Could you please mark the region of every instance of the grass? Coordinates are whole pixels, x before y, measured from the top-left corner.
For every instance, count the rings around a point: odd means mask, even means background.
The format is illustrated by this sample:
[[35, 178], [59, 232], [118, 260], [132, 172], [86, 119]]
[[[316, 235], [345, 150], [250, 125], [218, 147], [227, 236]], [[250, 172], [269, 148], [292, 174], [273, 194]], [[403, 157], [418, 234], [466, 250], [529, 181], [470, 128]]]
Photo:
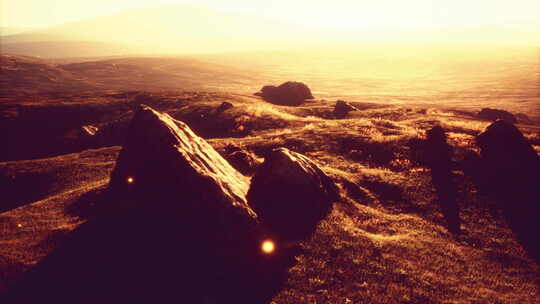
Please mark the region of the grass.
[[[289, 270], [288, 281], [272, 301], [276, 303], [537, 303], [540, 298], [539, 267], [527, 256], [493, 203], [478, 194], [470, 182], [457, 170], [460, 203], [464, 234], [456, 238], [447, 232], [431, 184], [429, 173], [416, 158], [415, 143], [423, 138], [426, 130], [440, 123], [446, 130], [458, 160], [466, 150], [475, 150], [474, 136], [486, 126], [488, 122], [473, 120], [472, 116], [448, 111], [396, 106], [376, 107], [367, 106], [344, 119], [330, 119], [333, 104], [316, 101], [297, 108], [283, 107], [267, 104], [254, 97], [231, 94], [184, 92], [166, 92], [143, 95], [129, 94], [109, 100], [116, 110], [104, 121], [128, 116], [135, 103], [147, 103], [180, 119], [190, 121], [198, 132], [217, 132], [212, 134], [204, 134], [218, 151], [225, 152], [232, 145], [253, 153], [260, 159], [273, 148], [286, 147], [306, 155], [318, 163], [339, 185], [342, 197], [327, 218], [322, 221], [311, 238], [301, 243], [304, 253], [297, 257], [297, 264]], [[96, 191], [105, 183], [119, 148], [104, 148], [39, 160], [0, 163], [1, 176], [14, 176], [23, 188], [41, 189], [36, 180], [24, 176], [38, 176], [44, 180], [42, 191], [35, 191], [35, 197], [12, 200], [31, 204], [0, 214], [0, 226], [4, 232], [0, 239], [0, 293], [7, 284], [20, 278], [22, 271], [28, 269], [58, 246], [70, 231], [85, 221], [85, 217], [67, 212], [74, 201], [89, 192]], [[532, 144], [539, 150], [539, 126], [520, 126]], [[214, 111], [224, 101], [230, 101], [235, 107], [219, 114]], [[94, 95], [95, 102], [106, 99], [105, 95]]]

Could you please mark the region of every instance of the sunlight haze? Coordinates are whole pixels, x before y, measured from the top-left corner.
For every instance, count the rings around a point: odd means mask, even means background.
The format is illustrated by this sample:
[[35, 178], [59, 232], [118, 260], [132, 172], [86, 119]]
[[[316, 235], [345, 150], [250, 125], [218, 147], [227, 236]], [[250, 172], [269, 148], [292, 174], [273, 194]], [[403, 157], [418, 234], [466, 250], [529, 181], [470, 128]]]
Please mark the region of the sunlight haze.
[[[277, 1], [173, 0], [124, 0], [114, 1], [102, 0], [88, 1], [58, 0], [44, 1], [26, 0], [12, 1], [0, 0], [2, 5], [1, 32], [3, 46], [10, 45], [7, 51], [30, 50], [24, 43], [33, 43], [31, 54], [43, 55], [46, 51], [39, 51], [45, 42], [72, 41], [108, 43], [114, 54], [138, 53], [167, 54], [210, 53], [235, 51], [276, 50], [303, 48], [340, 48], [346, 45], [379, 44], [407, 44], [424, 45], [457, 44], [535, 46], [540, 45], [540, 2], [536, 0], [515, 0], [442, 1], [424, 0], [399, 1], [391, 0], [367, 1], [337, 0], [333, 1]], [[52, 53], [62, 51], [61, 46]], [[82, 51], [87, 47], [77, 46]]]
[[483, 0], [473, 1], [463, 0], [449, 1], [417, 0], [401, 1], [391, 0], [369, 1], [344, 0], [326, 1], [286, 1], [282, 0], [268, 1], [238, 0], [231, 1], [219, 0], [119, 0], [115, 1], [101, 0], [88, 1], [78, 0], [51, 0], [47, 1], [35, 0], [1, 0], [1, 27], [44, 27], [106, 15], [115, 14], [129, 9], [170, 4], [179, 4], [206, 7], [229, 12], [254, 14], [283, 19], [306, 27], [350, 29], [373, 28], [401, 29], [406, 28], [430, 28], [462, 26], [501, 25], [532, 23], [540, 20], [540, 2], [536, 0], [517, 0], [513, 1], [497, 0]]

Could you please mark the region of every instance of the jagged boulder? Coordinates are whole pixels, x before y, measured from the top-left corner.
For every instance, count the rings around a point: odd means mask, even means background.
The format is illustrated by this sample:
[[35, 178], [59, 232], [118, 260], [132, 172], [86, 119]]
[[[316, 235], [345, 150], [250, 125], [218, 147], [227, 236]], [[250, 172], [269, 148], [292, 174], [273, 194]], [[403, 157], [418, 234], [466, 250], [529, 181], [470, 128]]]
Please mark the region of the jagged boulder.
[[337, 100], [337, 101], [334, 107], [333, 113], [336, 118], [343, 118], [348, 115], [349, 112], [358, 110], [357, 108], [342, 100]]
[[301, 82], [294, 82], [290, 81], [284, 83], [279, 86], [264, 86], [259, 93], [255, 94], [262, 97], [267, 101], [276, 104], [280, 105], [295, 106], [301, 105], [306, 99], [312, 99], [314, 98], [308, 86]]
[[[248, 205], [246, 199], [249, 183], [249, 179], [239, 173], [204, 140], [193, 133], [187, 125], [172, 118], [168, 115], [159, 113], [148, 107], [143, 105], [136, 113], [130, 125], [124, 146], [118, 157], [115, 167], [111, 175], [110, 190], [124, 201], [128, 202], [127, 207], [143, 209], [150, 217], [167, 218], [179, 223], [183, 229], [190, 229], [195, 236], [203, 242], [213, 242], [210, 246], [216, 251], [229, 256], [242, 256], [239, 252], [245, 252], [257, 243], [257, 216]], [[233, 251], [237, 254], [223, 252]]]
[[499, 119], [501, 119], [511, 123], [517, 123], [517, 120], [515, 116], [511, 113], [507, 111], [503, 110], [487, 108], [483, 108], [477, 115], [477, 117], [486, 120], [495, 121]]
[[540, 229], [540, 223], [537, 219], [540, 215], [540, 158], [535, 150], [528, 142], [519, 129], [512, 124], [504, 120], [498, 120], [485, 128], [487, 129], [477, 136], [477, 143], [481, 150], [480, 157], [476, 178], [488, 194], [500, 203], [504, 213], [512, 229], [535, 258], [540, 261], [540, 244], [536, 234]]
[[337, 187], [333, 182], [315, 163], [305, 156], [281, 147], [270, 152], [251, 180], [251, 184], [248, 194], [249, 204], [258, 215], [262, 223], [268, 226], [280, 239], [291, 240], [297, 240], [305, 238], [311, 234], [320, 220], [325, 217], [330, 210], [333, 202], [339, 198]]

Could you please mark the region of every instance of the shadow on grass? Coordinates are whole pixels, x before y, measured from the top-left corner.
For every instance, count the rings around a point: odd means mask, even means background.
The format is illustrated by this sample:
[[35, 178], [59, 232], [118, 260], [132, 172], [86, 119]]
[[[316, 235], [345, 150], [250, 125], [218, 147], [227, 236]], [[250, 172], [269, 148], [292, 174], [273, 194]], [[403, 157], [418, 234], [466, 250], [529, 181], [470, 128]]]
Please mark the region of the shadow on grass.
[[259, 253], [258, 245], [242, 247], [241, 255], [231, 256], [219, 254], [209, 237], [212, 231], [203, 231], [207, 226], [201, 225], [199, 220], [190, 216], [151, 214], [141, 208], [118, 208], [112, 211], [110, 206], [119, 204], [102, 188], [88, 193], [66, 211], [89, 219], [69, 235], [60, 237], [63, 245], [30, 270], [20, 282], [11, 289], [2, 303], [175, 303], [268, 303], [281, 287], [286, 278], [292, 255], [284, 250], [269, 258]]

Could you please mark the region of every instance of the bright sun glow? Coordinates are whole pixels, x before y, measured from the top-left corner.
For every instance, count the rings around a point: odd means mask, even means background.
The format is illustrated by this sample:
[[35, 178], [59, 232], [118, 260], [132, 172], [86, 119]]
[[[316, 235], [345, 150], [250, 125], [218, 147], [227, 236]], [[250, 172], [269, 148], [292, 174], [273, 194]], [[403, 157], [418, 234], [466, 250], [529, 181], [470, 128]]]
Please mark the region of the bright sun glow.
[[127, 183], [130, 184], [132, 184], [134, 182], [134, 178], [132, 177], [128, 177], [127, 179]]
[[129, 9], [173, 4], [205, 7], [227, 12], [264, 16], [281, 19], [299, 25], [307, 27], [350, 29], [364, 29], [369, 28], [386, 29], [431, 28], [461, 26], [503, 25], [531, 22], [538, 24], [540, 17], [540, 1], [536, 0], [452, 0], [375, 0], [369, 1], [347, 0], [322, 1], [314, 0], [275, 0], [271, 1], [251, 0], [114, 0], [52, 0], [48, 1], [36, 0], [0, 0], [1, 26], [45, 26], [118, 13]]
[[269, 240], [266, 240], [262, 243], [261, 248], [264, 254], [270, 254], [274, 252], [275, 250], [275, 245], [273, 241]]

